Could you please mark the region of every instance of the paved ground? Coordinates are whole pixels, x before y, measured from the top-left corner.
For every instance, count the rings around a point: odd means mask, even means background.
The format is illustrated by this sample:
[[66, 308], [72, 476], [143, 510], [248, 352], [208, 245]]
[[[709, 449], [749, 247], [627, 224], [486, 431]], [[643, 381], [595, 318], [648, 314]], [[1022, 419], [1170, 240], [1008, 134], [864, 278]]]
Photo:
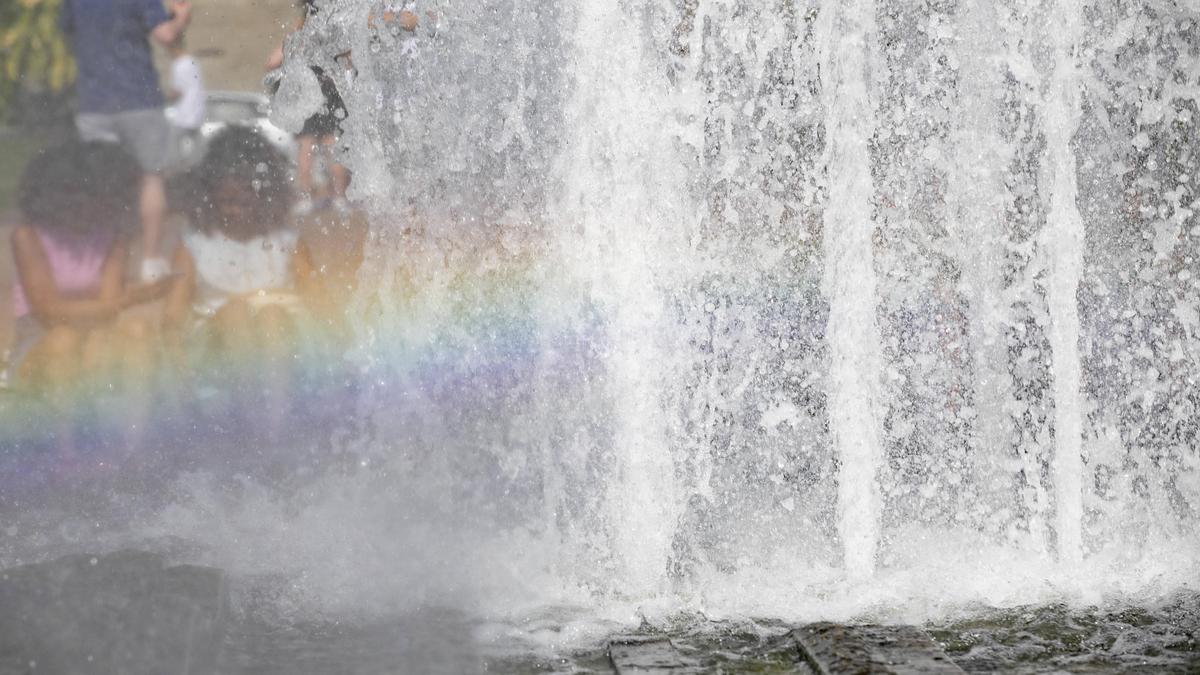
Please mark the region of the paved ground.
[[263, 65], [270, 53], [293, 25], [297, 14], [294, 0], [194, 0], [194, 18], [188, 37], [188, 49], [199, 57], [206, 83], [210, 89], [259, 90], [263, 75]]
[[[40, 672], [213, 673], [288, 673], [370, 672], [609, 673], [616, 675], [701, 675], [709, 673], [794, 673], [798, 675], [960, 675], [966, 673], [1090, 673], [1096, 675], [1200, 673], [1200, 596], [1186, 592], [1146, 607], [1069, 608], [1063, 605], [1024, 606], [1005, 610], [965, 609], [953, 623], [921, 626], [816, 623], [805, 625], [750, 619], [712, 621], [699, 614], [681, 614], [656, 629], [647, 623], [633, 634], [618, 635], [578, 651], [550, 652], [546, 642], [537, 653], [522, 653], [520, 638], [504, 638], [503, 619], [481, 620], [433, 605], [407, 615], [372, 620], [365, 616], [340, 621], [303, 618], [292, 613], [282, 623], [271, 610], [261, 613], [277, 594], [248, 593], [247, 585], [278, 582], [229, 578], [219, 569], [183, 564], [155, 552], [127, 550], [100, 555], [85, 553], [0, 570], [0, 673]], [[510, 635], [534, 635], [513, 623]]]

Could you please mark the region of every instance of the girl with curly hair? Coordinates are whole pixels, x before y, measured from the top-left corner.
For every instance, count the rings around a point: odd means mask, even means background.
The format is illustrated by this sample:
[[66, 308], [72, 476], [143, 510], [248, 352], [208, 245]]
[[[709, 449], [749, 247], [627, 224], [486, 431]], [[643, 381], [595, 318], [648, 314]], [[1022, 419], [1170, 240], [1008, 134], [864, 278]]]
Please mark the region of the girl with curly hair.
[[[17, 273], [14, 294], [15, 341], [9, 355], [13, 379], [31, 384], [61, 387], [118, 362], [118, 352], [131, 347], [131, 340], [117, 338], [113, 331], [123, 310], [159, 298], [167, 291], [168, 278], [149, 284], [125, 285], [129, 244], [123, 225], [136, 219], [141, 171], [137, 162], [114, 144], [72, 141], [36, 156], [26, 168], [19, 187], [18, 200], [24, 224], [12, 231], [11, 242]], [[131, 335], [144, 340], [145, 328], [131, 321], [120, 328]]]
[[292, 199], [285, 159], [264, 139], [252, 129], [233, 127], [213, 139], [194, 179], [195, 196], [192, 211], [192, 225], [174, 255], [173, 266], [178, 275], [168, 295], [165, 317], [166, 328], [180, 337], [190, 325], [204, 328], [208, 349], [227, 354], [258, 355], [290, 352], [297, 318], [326, 296], [308, 247], [288, 221]]

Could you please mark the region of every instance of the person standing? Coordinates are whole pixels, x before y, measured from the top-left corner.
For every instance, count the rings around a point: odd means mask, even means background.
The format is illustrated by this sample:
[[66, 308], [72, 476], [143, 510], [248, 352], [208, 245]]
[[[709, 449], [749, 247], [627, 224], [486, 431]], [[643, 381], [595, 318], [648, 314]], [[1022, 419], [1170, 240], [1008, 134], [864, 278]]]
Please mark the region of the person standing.
[[74, 53], [78, 70], [76, 85], [79, 109], [75, 124], [83, 140], [119, 143], [136, 158], [142, 170], [139, 205], [142, 228], [143, 257], [140, 276], [147, 281], [169, 274], [170, 266], [160, 249], [167, 208], [163, 171], [169, 156], [169, 127], [163, 112], [163, 97], [151, 55], [150, 39], [165, 46], [180, 38], [191, 19], [191, 0], [172, 0], [172, 12], [168, 13], [160, 0], [63, 0], [59, 23]]
[[[341, 133], [341, 122], [347, 117], [348, 113], [333, 75], [320, 66], [312, 65], [311, 69], [319, 84], [323, 99], [323, 107], [307, 119], [297, 137], [297, 179], [300, 195], [294, 206], [294, 215], [305, 216], [315, 211], [314, 194], [315, 181], [314, 168], [317, 153], [328, 151], [336, 142]], [[351, 208], [345, 197], [350, 180], [349, 169], [329, 156], [327, 168], [332, 179], [330, 205], [339, 213], [344, 215], [350, 212]], [[293, 32], [301, 31], [309, 19], [317, 14], [319, 10], [315, 0], [300, 0], [299, 5], [302, 12], [294, 27]], [[282, 41], [267, 60], [266, 71], [272, 71], [282, 66], [284, 58]], [[348, 73], [353, 71], [349, 51], [335, 56], [334, 61]]]

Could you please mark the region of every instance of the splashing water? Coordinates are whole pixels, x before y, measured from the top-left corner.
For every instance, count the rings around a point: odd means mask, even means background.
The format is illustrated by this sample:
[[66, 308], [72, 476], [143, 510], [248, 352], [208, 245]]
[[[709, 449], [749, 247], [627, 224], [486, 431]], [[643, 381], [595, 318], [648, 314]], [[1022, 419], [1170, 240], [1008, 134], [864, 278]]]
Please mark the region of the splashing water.
[[[1092, 248], [1089, 242], [1138, 229], [1102, 181], [1140, 184], [1132, 155], [1156, 148], [1156, 135], [1192, 114], [1188, 96], [1133, 100], [1125, 81], [1143, 76], [1129, 55], [1150, 59], [1144, 35], [1171, 36], [1159, 81], [1188, 79], [1196, 17], [1173, 6], [1138, 12], [1117, 6], [967, 2], [918, 10], [894, 3], [625, 3], [619, 11], [569, 4], [547, 14], [513, 0], [467, 9], [444, 5], [415, 34], [362, 27], [371, 3], [340, 5], [308, 42], [309, 54], [331, 53], [343, 31], [360, 57], [346, 160], [372, 177], [356, 193], [372, 204], [381, 234], [410, 218], [421, 243], [373, 252], [379, 270], [402, 268], [422, 245], [456, 249], [478, 236], [539, 237], [529, 258], [537, 349], [562, 354], [556, 339], [585, 340], [588, 356], [539, 362], [526, 372], [537, 394], [515, 404], [521, 415], [489, 421], [541, 439], [540, 464], [523, 459], [523, 480], [541, 484], [540, 531], [558, 548], [597, 557], [600, 571], [581, 572], [579, 556], [558, 569], [635, 597], [693, 588], [708, 568], [735, 576], [790, 560], [842, 569], [857, 584], [913, 555], [911, 538], [970, 535], [1041, 559], [1051, 549], [1068, 568], [1118, 542], [1103, 523], [1122, 523], [1137, 506], [1113, 492], [1116, 467], [1142, 453], [1128, 425], [1149, 411], [1106, 412], [1102, 400], [1138, 369], [1106, 356], [1097, 336], [1118, 324], [1086, 300], [1114, 274], [1128, 286], [1138, 262], [1125, 253]], [[1154, 505], [1182, 537], [1193, 518], [1195, 436], [1181, 410], [1157, 416], [1155, 425], [1176, 439], [1175, 463], [1150, 461], [1138, 485], [1156, 484], [1172, 496]], [[1178, 394], [1193, 398], [1190, 360], [1154, 370]], [[1157, 109], [1159, 129], [1132, 133], [1146, 124], [1121, 106]], [[502, 442], [491, 449], [503, 464], [523, 451]], [[413, 319], [397, 317], [371, 324], [373, 334]], [[1182, 171], [1196, 158], [1176, 151], [1169, 160]], [[1155, 281], [1190, 294], [1179, 275]], [[583, 398], [575, 407], [561, 399], [563, 386]], [[1165, 330], [1192, 346], [1195, 332]], [[1160, 314], [1141, 317], [1142, 325], [1171, 320]]]
[[879, 512], [876, 479], [881, 454], [878, 403], [878, 381], [881, 374], [880, 338], [876, 321], [876, 277], [872, 241], [873, 188], [868, 143], [874, 131], [869, 92], [868, 65], [875, 10], [873, 1], [846, 4], [828, 1], [820, 9], [822, 44], [820, 61], [825, 78], [823, 103], [826, 110], [826, 153], [823, 160], [828, 172], [828, 201], [824, 213], [825, 292], [831, 303], [826, 336], [830, 349], [829, 410], [830, 431], [840, 459], [838, 516], [846, 569], [851, 577], [863, 579], [874, 572]]
[[1055, 66], [1047, 87], [1045, 134], [1048, 158], [1042, 169], [1046, 192], [1048, 268], [1047, 301], [1050, 318], [1049, 336], [1055, 409], [1055, 441], [1052, 475], [1056, 496], [1056, 530], [1058, 555], [1065, 563], [1078, 564], [1082, 555], [1082, 419], [1079, 341], [1080, 335], [1077, 297], [1083, 266], [1084, 227], [1077, 206], [1078, 194], [1070, 143], [1077, 130], [1080, 113], [1079, 84], [1074, 63], [1082, 17], [1079, 11], [1059, 4], [1048, 17], [1056, 25], [1054, 50]]
[[[358, 75], [343, 93], [350, 112], [339, 148], [354, 173], [353, 196], [370, 209], [372, 228], [350, 316], [356, 328], [335, 423], [292, 447], [295, 476], [220, 478], [221, 451], [192, 462], [160, 501], [129, 498], [113, 543], [172, 537], [245, 579], [288, 617], [371, 616], [445, 605], [479, 616], [560, 626], [524, 637], [557, 645], [690, 610], [712, 616], [926, 621], [979, 602], [996, 608], [1041, 603], [1147, 602], [1177, 593], [1199, 579], [1200, 314], [1197, 208], [1200, 13], [1173, 2], [973, 1], [915, 5], [897, 0], [736, 0], [419, 3], [419, 29], [403, 31], [377, 1], [348, 0], [324, 6], [290, 47], [276, 108], [280, 123], [296, 127], [320, 102], [306, 66], [337, 68], [333, 56], [351, 48]], [[0, 549], [6, 561], [28, 555], [29, 542]]]

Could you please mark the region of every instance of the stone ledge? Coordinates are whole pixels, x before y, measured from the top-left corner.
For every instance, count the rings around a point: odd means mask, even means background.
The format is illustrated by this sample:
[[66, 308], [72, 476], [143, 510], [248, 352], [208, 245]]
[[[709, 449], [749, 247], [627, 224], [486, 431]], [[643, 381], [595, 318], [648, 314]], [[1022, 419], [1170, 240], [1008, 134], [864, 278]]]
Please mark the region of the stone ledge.
[[703, 672], [693, 661], [680, 653], [668, 638], [656, 636], [622, 636], [611, 639], [608, 644], [608, 655], [611, 664], [618, 675], [653, 675], [662, 674], [681, 675]]
[[803, 657], [816, 672], [825, 675], [853, 674], [858, 675], [962, 675], [962, 671], [924, 631], [914, 626], [857, 626], [828, 623], [816, 623], [796, 630], [791, 633]]

